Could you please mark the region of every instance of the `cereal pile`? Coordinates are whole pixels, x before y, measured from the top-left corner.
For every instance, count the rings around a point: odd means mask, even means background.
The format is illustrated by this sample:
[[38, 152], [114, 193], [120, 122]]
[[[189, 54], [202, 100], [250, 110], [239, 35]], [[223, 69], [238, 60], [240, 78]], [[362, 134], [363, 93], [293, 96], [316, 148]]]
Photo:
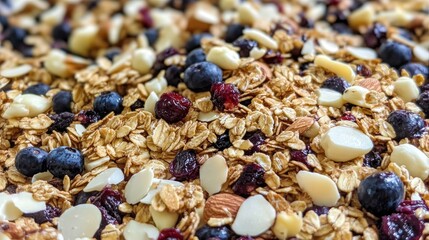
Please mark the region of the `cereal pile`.
[[429, 174], [429, 136], [427, 132], [429, 109], [429, 2], [425, 0], [400, 1], [326, 0], [255, 1], [223, 0], [216, 1], [168, 0], [2, 0], [0, 6], [0, 239], [126, 239], [193, 240], [310, 239], [426, 239], [429, 234], [429, 194], [426, 180]]

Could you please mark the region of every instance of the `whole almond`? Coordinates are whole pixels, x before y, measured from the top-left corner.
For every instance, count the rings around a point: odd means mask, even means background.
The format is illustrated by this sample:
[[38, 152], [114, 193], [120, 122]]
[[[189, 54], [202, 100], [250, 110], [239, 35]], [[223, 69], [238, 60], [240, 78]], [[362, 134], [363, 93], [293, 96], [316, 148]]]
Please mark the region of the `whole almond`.
[[230, 217], [235, 218], [236, 215], [241, 205], [245, 199], [239, 196], [233, 194], [225, 193], [221, 193], [212, 196], [208, 198], [205, 205], [203, 214], [203, 218], [206, 222], [211, 218], [225, 218]]
[[379, 80], [378, 80], [374, 78], [367, 78], [360, 81], [359, 81], [358, 85], [362, 87], [367, 88], [369, 90], [380, 91], [382, 90], [381, 87]]
[[308, 130], [313, 124], [315, 122], [314, 118], [308, 117], [299, 117], [285, 130], [292, 131], [297, 131], [301, 134]]

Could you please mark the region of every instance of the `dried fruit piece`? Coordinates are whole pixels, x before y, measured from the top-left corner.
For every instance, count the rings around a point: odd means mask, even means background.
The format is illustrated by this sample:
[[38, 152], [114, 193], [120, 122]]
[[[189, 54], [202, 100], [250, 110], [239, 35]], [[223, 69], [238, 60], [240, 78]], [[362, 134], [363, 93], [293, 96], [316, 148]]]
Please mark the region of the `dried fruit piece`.
[[424, 225], [414, 214], [404, 214], [398, 213], [400, 214], [394, 214], [382, 217], [381, 225], [380, 230], [380, 235], [381, 239], [398, 240], [419, 240], [423, 233]]
[[251, 192], [257, 188], [257, 187], [262, 186], [265, 184], [264, 177], [265, 171], [259, 164], [253, 163], [246, 165], [243, 170], [243, 171], [238, 179], [234, 184], [231, 189], [237, 194], [241, 196], [245, 197], [249, 196]]
[[155, 112], [156, 116], [163, 119], [170, 124], [178, 122], [185, 118], [188, 113], [190, 108], [192, 105], [191, 101], [185, 97], [177, 93], [173, 92], [168, 92], [170, 93], [165, 93], [161, 95], [160, 99], [156, 102], [155, 107]]
[[174, 159], [170, 164], [169, 170], [172, 175], [179, 181], [192, 180], [198, 177], [199, 171], [199, 165], [197, 161], [197, 157], [194, 151], [192, 150], [186, 150], [178, 153]]
[[411, 112], [403, 110], [397, 110], [390, 113], [386, 121], [391, 124], [395, 131], [396, 135], [396, 139], [399, 140], [405, 138], [418, 138], [424, 133], [425, 129], [425, 125], [424, 121], [418, 114]]
[[217, 107], [220, 111], [227, 110], [232, 110], [238, 105], [239, 101], [240, 93], [238, 89], [232, 84], [220, 83], [217, 83], [213, 84], [210, 91], [211, 93], [211, 99], [215, 107]]

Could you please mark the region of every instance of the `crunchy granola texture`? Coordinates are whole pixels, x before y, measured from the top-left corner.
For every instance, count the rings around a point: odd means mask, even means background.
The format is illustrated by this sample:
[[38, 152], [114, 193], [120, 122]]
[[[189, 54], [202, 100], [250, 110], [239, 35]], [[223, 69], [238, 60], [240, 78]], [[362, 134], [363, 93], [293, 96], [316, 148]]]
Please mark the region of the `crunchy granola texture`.
[[[262, 194], [278, 215], [282, 212], [298, 217], [302, 223], [294, 237], [300, 239], [379, 239], [379, 219], [364, 209], [358, 200], [357, 190], [361, 181], [375, 172], [390, 171], [399, 176], [405, 187], [405, 200], [420, 199], [429, 204], [428, 180], [411, 176], [407, 168], [389, 160], [395, 146], [410, 143], [427, 155], [429, 151], [429, 136], [426, 132], [418, 138], [396, 139], [395, 128], [386, 120], [391, 112], [402, 109], [425, 116], [424, 111], [413, 101], [407, 101], [395, 90], [394, 83], [399, 77], [410, 77], [418, 88], [429, 81], [421, 73], [411, 77], [407, 71], [392, 68], [376, 56], [372, 58], [350, 51], [348, 47], [365, 47], [364, 35], [377, 21], [387, 28], [386, 38], [400, 42], [413, 49], [413, 62], [420, 63], [429, 69], [429, 2], [425, 0], [400, 1], [392, 0], [367, 2], [368, 14], [359, 0], [303, 1], [148, 1], [83, 0], [71, 1], [0, 1], [0, 17], [5, 16], [8, 26], [0, 22], [0, 192], [11, 194], [18, 192], [31, 192], [35, 200], [44, 202], [64, 212], [75, 205], [77, 195], [97, 176], [108, 168], [119, 167], [125, 175], [124, 180], [110, 187], [124, 194], [128, 180], [143, 169], [151, 169], [154, 179], [177, 180], [168, 170], [178, 151], [193, 150], [196, 154], [199, 167], [217, 153], [226, 159], [226, 180], [222, 182], [220, 193], [234, 193], [233, 187], [240, 178], [247, 164], [255, 163], [262, 167], [264, 183], [254, 188], [250, 195]], [[235, 85], [240, 92], [240, 104], [231, 110], [219, 111], [213, 105], [210, 92], [194, 92], [188, 89], [180, 72], [181, 83], [167, 85], [166, 68], [174, 65], [184, 70], [186, 55], [185, 44], [194, 34], [206, 32], [212, 35], [201, 40], [201, 47], [207, 55], [217, 45], [239, 53], [238, 47], [224, 41], [226, 28], [233, 23], [241, 23], [248, 29], [261, 31], [265, 37], [244, 34], [246, 38], [254, 40], [259, 44], [248, 57], [240, 57], [238, 67], [223, 70], [223, 82]], [[211, 196], [202, 188], [198, 174], [195, 179], [177, 184], [150, 184], [152, 189], [158, 188], [150, 202], [131, 204], [124, 200], [117, 209], [123, 219], [115, 224], [108, 224], [98, 232], [98, 239], [125, 239], [124, 230], [130, 221], [154, 225], [162, 230], [159, 218], [153, 212], [166, 212], [177, 218], [171, 227], [178, 228], [185, 239], [198, 239], [196, 233], [203, 225], [231, 227], [235, 216], [222, 218], [203, 216], [206, 200]], [[68, 146], [79, 150], [84, 154], [85, 171], [73, 178], [32, 179], [21, 174], [14, 165], [18, 151], [30, 146], [38, 147], [48, 152], [60, 146]], [[364, 164], [365, 154], [346, 162], [336, 162], [327, 158], [321, 143], [323, 136], [336, 125], [357, 129], [370, 138], [374, 146], [382, 146], [381, 165], [375, 168]], [[26, 116], [16, 115], [17, 97], [35, 83], [45, 83], [51, 87], [44, 97], [48, 104], [60, 90], [72, 91], [71, 112], [77, 116], [64, 132], [47, 130], [55, 123], [50, 117], [54, 112], [51, 105], [45, 106], [47, 110]], [[323, 81], [338, 74], [314, 63], [318, 55], [328, 55], [334, 60], [345, 64], [356, 76], [350, 84], [367, 89], [362, 104], [347, 103], [337, 107], [320, 104], [319, 90]], [[318, 215], [313, 209], [313, 199], [300, 187], [296, 176], [299, 171], [309, 171], [324, 175], [333, 181], [340, 194], [339, 201], [324, 214]], [[9, 221], [0, 215], [0, 239], [56, 239], [61, 233], [57, 228], [58, 216], [40, 225], [25, 215]], [[178, 92], [193, 103], [185, 118], [173, 125], [155, 116], [151, 92], [157, 96], [170, 91]], [[92, 110], [94, 99], [105, 91], [117, 91], [123, 98], [123, 111], [116, 115], [112, 112], [98, 121], [85, 125], [77, 115], [83, 110]], [[63, 21], [70, 24], [71, 32], [67, 42], [52, 38], [52, 30]], [[18, 40], [8, 37], [12, 28], [25, 29], [27, 33], [21, 47], [16, 47]], [[424, 224], [423, 239], [427, 238], [429, 226], [427, 207], [414, 212]], [[270, 227], [253, 239], [279, 239], [278, 231]], [[228, 133], [230, 145], [221, 151], [216, 147], [219, 136]], [[138, 58], [138, 49], [149, 49], [158, 59]], [[88, 26], [96, 28], [94, 36], [80, 36], [78, 31]], [[264, 137], [263, 143], [256, 145], [248, 136], [256, 131]], [[157, 40], [152, 43], [145, 33], [150, 29], [157, 29]], [[166, 48], [174, 48], [178, 53], [159, 61]], [[305, 162], [293, 157], [297, 151], [307, 152]], [[118, 48], [120, 53], [111, 60], [105, 54]], [[412, 40], [400, 35], [403, 29], [412, 34]], [[134, 108], [137, 99], [146, 103], [143, 108]], [[334, 27], [339, 24], [350, 33], [345, 34]], [[344, 119], [345, 114], [353, 114], [355, 121]], [[364, 12], [360, 18], [353, 17], [358, 10]]]

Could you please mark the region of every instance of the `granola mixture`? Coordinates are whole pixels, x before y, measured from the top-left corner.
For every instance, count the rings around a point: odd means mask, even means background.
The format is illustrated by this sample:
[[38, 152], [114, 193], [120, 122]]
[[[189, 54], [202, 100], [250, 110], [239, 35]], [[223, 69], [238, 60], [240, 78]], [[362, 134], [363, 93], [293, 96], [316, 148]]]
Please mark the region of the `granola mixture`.
[[207, 1], [177, 0], [2, 0], [0, 6], [0, 239], [201, 239], [429, 239], [429, 194], [426, 180], [429, 174], [429, 136], [427, 132], [429, 109], [429, 0], [396, 1], [330, 0], [250, 1], [231, 0]]

